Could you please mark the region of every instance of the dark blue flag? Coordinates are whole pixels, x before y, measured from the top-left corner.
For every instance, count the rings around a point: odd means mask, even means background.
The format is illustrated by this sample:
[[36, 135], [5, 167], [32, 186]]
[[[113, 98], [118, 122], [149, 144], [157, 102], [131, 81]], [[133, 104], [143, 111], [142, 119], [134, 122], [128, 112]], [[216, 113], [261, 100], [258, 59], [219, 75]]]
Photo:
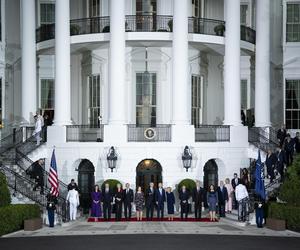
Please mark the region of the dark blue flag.
[[258, 153], [258, 158], [256, 162], [255, 180], [255, 193], [261, 197], [263, 199], [267, 198], [266, 197], [265, 192], [264, 180], [263, 168], [261, 160], [260, 151]]

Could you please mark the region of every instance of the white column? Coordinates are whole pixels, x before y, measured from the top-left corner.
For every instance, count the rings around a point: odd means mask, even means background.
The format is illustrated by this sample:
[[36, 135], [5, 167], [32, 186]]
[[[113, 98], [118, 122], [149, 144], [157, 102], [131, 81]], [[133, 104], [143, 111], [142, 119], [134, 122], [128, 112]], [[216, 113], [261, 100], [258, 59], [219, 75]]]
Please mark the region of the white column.
[[70, 77], [70, 7], [69, 0], [57, 0], [55, 7], [55, 102], [54, 121], [54, 125], [60, 126], [67, 125], [71, 123], [71, 100]]
[[21, 0], [21, 24], [22, 30], [21, 32], [22, 54], [22, 115], [24, 123], [33, 122], [33, 117], [37, 110], [37, 90], [36, 77], [37, 79], [36, 70], [36, 51], [35, 30], [36, 26], [35, 21], [35, 0]]
[[264, 127], [271, 126], [270, 117], [270, 0], [260, 0], [256, 2], [256, 39], [255, 72], [255, 127]]
[[125, 95], [126, 91], [125, 84], [125, 22], [125, 0], [110, 0], [110, 39], [109, 62], [109, 124], [116, 125], [124, 125], [126, 121], [125, 111], [127, 108], [125, 104]]
[[240, 0], [225, 0], [226, 29], [225, 38], [225, 45], [224, 68], [224, 124], [226, 125], [241, 126], [241, 111], [240, 76]]
[[190, 91], [189, 86], [190, 86], [189, 82], [188, 55], [188, 0], [174, 0], [174, 6], [173, 29], [173, 67], [172, 71], [173, 87], [173, 124], [178, 125], [189, 125], [189, 119], [191, 111], [190, 109], [189, 98]]

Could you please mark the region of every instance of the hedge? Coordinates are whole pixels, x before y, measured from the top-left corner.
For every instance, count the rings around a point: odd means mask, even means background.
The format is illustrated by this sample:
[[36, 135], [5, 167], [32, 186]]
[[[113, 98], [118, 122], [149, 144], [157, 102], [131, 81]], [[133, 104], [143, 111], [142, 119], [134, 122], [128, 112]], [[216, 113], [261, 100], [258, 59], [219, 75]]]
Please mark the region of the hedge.
[[15, 205], [10, 205], [5, 207], [1, 207], [0, 210], [0, 236], [6, 234], [22, 229], [24, 226], [24, 220], [29, 219], [35, 218], [39, 218], [41, 216], [41, 212], [39, 206], [35, 204], [17, 204]]
[[288, 229], [296, 231], [300, 231], [300, 207], [290, 206], [292, 205], [283, 204], [272, 202], [268, 204], [268, 218], [270, 218], [286, 220], [287, 226]]
[[184, 186], [185, 186], [188, 191], [192, 192], [193, 188], [197, 187], [196, 186], [196, 184], [194, 180], [190, 179], [183, 179], [178, 185], [178, 191], [180, 191], [183, 185]]
[[101, 186], [101, 190], [103, 190], [105, 188], [105, 184], [108, 183], [109, 183], [109, 186], [112, 191], [115, 191], [117, 187], [117, 184], [121, 184], [122, 187], [122, 183], [118, 180], [114, 179], [108, 179], [106, 180], [105, 180]]
[[4, 174], [2, 173], [0, 173], [0, 207], [3, 207], [9, 205], [11, 202], [11, 197], [7, 184], [6, 178]]

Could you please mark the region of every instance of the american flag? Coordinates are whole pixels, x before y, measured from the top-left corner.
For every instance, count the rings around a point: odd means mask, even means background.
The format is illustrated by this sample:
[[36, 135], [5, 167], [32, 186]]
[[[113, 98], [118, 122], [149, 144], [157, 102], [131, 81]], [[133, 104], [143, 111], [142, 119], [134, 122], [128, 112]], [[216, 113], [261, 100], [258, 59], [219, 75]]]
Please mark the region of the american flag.
[[53, 149], [51, 160], [50, 167], [49, 176], [48, 180], [51, 185], [51, 192], [50, 190], [51, 195], [56, 196], [56, 198], [59, 194], [58, 178], [57, 169], [55, 154], [55, 150]]

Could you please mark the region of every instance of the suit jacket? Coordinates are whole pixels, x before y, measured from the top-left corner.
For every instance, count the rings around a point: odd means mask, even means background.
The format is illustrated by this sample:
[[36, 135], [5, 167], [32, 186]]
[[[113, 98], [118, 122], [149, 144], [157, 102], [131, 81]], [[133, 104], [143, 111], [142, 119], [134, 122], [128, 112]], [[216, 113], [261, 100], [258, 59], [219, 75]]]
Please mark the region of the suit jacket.
[[161, 194], [159, 189], [156, 189], [155, 194], [155, 201], [158, 202], [158, 205], [163, 205], [166, 200], [166, 196], [165, 191], [162, 187]]
[[109, 188], [109, 190], [106, 194], [105, 189], [103, 189], [102, 192], [102, 202], [108, 204], [109, 202], [109, 204], [113, 202], [113, 198], [114, 196], [111, 190]]
[[238, 182], [236, 185], [235, 181], [235, 178], [233, 178], [231, 182], [231, 183], [234, 190], [236, 186], [241, 183], [241, 179], [239, 178], [238, 177]]
[[196, 186], [193, 190], [192, 195], [192, 199], [194, 203], [195, 201], [195, 204], [199, 205], [203, 204], [201, 203], [204, 202], [204, 189], [200, 187], [199, 191], [198, 191]]
[[153, 188], [152, 192], [150, 188], [149, 187], [146, 191], [146, 206], [148, 205], [155, 204], [155, 189]]
[[218, 202], [221, 204], [225, 204], [225, 201], [229, 200], [228, 199], [228, 192], [226, 187], [224, 185], [222, 189], [220, 188], [222, 187], [218, 187], [217, 189], [218, 195]]
[[131, 189], [128, 190], [128, 193], [126, 193], [126, 189], [124, 189], [123, 192], [123, 200], [125, 204], [129, 204], [133, 202], [134, 196], [133, 190]]
[[186, 192], [180, 191], [179, 193], [179, 197], [180, 203], [181, 205], [186, 204], [188, 204], [188, 200], [190, 196], [190, 194], [188, 190], [184, 191]]
[[115, 203], [122, 203], [123, 201], [123, 191], [121, 188], [120, 191], [116, 190], [115, 194], [114, 192]]

